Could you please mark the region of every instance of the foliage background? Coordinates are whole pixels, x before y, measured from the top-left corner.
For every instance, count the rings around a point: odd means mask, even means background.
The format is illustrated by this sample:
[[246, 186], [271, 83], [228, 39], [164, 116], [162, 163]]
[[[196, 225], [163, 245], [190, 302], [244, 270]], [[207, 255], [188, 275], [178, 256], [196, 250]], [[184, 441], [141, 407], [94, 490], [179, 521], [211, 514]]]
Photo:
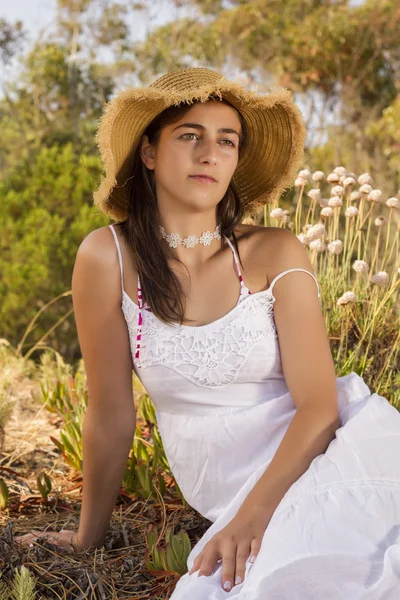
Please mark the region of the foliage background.
[[[271, 85], [289, 88], [302, 109], [309, 132], [304, 167], [325, 172], [342, 163], [349, 171], [368, 172], [386, 196], [394, 196], [399, 188], [400, 78], [400, 0], [368, 0], [357, 6], [345, 0], [174, 0], [169, 2], [169, 20], [161, 26], [153, 23], [161, 2], [152, 3], [81, 0], [54, 0], [55, 27], [39, 36], [27, 51], [25, 45], [26, 32], [23, 23], [0, 19], [0, 59], [4, 66], [18, 59], [19, 73], [3, 82], [3, 95], [0, 101], [0, 284], [1, 336], [15, 346], [38, 309], [70, 288], [72, 270], [78, 245], [90, 231], [108, 223], [93, 205], [92, 193], [100, 181], [102, 167], [93, 138], [103, 105], [122, 86], [148, 84], [167, 70], [187, 66], [209, 66], [264, 91]], [[47, 336], [46, 343], [59, 351], [69, 362], [80, 358], [73, 312]], [[71, 296], [64, 296], [43, 312], [25, 341], [23, 350], [28, 350], [72, 308]], [[140, 39], [135, 35], [138, 28], [144, 33]], [[290, 205], [290, 193], [284, 201]]]
[[[290, 88], [303, 113], [308, 133], [301, 183], [260, 213], [260, 223], [282, 226], [301, 215], [320, 214], [317, 171], [371, 173], [374, 191], [382, 190], [382, 202], [373, 203], [365, 191], [359, 203], [370, 222], [365, 226], [343, 215], [352, 200], [351, 185], [346, 185], [342, 210], [336, 205], [326, 223], [331, 246], [344, 239], [344, 253], [318, 252], [311, 244], [323, 244], [319, 238], [310, 241], [311, 259], [321, 285], [326, 322], [338, 377], [355, 369], [373, 390], [388, 398], [400, 411], [399, 318], [400, 163], [400, 0], [306, 0], [154, 0], [147, 2], [104, 0], [50, 0], [55, 11], [52, 26], [38, 33], [28, 48], [25, 23], [0, 17], [0, 63], [4, 70], [0, 110], [0, 451], [7, 425], [8, 446], [1, 456], [0, 513], [4, 523], [12, 516], [19, 531], [76, 529], [82, 494], [82, 428], [87, 399], [86, 380], [77, 337], [70, 292], [72, 271], [78, 246], [89, 232], [109, 222], [93, 205], [92, 194], [100, 182], [102, 167], [94, 137], [102, 107], [122, 86], [147, 85], [168, 70], [188, 66], [208, 66], [263, 92], [274, 86]], [[154, 407], [137, 377], [132, 377], [138, 421], [127, 466], [105, 544], [105, 553], [77, 557], [58, 553], [43, 539], [24, 555], [11, 544], [11, 520], [0, 534], [1, 573], [9, 591], [0, 583], [0, 597], [33, 599], [35, 585], [42, 597], [167, 598], [179, 576], [186, 571], [189, 550], [211, 524], [187, 505], [170, 471], [156, 423]], [[390, 285], [372, 285], [364, 272], [353, 273], [354, 259], [372, 259], [370, 272], [388, 267]], [[338, 304], [338, 296], [355, 291], [358, 299]], [[353, 252], [347, 250], [354, 231], [360, 234]], [[381, 210], [382, 226], [376, 226], [374, 209]], [[382, 205], [390, 196], [394, 209]], [[382, 246], [389, 263], [378, 252]], [[18, 63], [18, 72], [8, 68]]]

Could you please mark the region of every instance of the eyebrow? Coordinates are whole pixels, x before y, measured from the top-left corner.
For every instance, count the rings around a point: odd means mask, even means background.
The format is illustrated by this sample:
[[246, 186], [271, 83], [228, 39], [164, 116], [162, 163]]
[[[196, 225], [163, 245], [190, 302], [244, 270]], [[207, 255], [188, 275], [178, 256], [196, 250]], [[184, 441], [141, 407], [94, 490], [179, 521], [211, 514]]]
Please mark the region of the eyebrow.
[[[200, 124], [187, 122], [179, 125], [172, 130], [174, 131], [182, 127], [188, 127], [198, 129], [203, 131], [206, 130], [206, 127]], [[239, 133], [235, 130], [231, 128], [220, 128], [219, 130], [218, 128], [218, 133], [231, 133], [236, 134], [240, 139], [240, 137]]]

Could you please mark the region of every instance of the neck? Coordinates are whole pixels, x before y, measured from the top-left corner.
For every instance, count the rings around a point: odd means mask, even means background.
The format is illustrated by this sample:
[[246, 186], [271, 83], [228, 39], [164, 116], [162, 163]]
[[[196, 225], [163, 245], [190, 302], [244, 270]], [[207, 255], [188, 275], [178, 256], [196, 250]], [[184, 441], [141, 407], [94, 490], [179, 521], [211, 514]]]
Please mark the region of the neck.
[[210, 217], [195, 216], [189, 217], [180, 214], [172, 217], [164, 218], [159, 218], [159, 225], [165, 229], [166, 234], [177, 233], [183, 238], [193, 235], [200, 237], [203, 232], [208, 231], [214, 232], [219, 222], [218, 218], [216, 216]]

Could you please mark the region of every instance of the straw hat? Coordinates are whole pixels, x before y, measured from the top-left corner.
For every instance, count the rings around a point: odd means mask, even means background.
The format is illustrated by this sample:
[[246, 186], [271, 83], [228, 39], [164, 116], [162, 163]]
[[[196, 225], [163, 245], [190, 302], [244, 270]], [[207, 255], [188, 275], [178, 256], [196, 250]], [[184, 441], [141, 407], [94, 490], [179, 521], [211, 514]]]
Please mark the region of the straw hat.
[[195, 99], [205, 102], [211, 93], [231, 103], [243, 115], [248, 131], [248, 141], [244, 152], [239, 160], [233, 179], [245, 209], [245, 216], [253, 216], [259, 207], [280, 197], [284, 190], [291, 187], [303, 157], [306, 131], [300, 110], [294, 102], [290, 91], [284, 88], [276, 88], [264, 95], [248, 90], [237, 82], [228, 80], [216, 71], [206, 68], [185, 68], [170, 72], [157, 79], [148, 87], [138, 88], [134, 87], [123, 90], [104, 106], [95, 139], [99, 147], [106, 174], [93, 196], [95, 204], [107, 215], [117, 221], [126, 220], [129, 199], [127, 181], [132, 173], [133, 155], [146, 128], [154, 118], [166, 108], [183, 103], [191, 104]]

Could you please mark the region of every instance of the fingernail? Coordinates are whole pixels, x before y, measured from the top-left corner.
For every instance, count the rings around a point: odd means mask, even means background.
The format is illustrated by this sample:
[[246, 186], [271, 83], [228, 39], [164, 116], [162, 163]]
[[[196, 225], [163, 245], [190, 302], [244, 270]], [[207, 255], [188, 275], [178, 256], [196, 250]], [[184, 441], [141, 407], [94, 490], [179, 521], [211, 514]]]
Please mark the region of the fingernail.
[[237, 585], [241, 583], [242, 581], [242, 580], [241, 576], [237, 575], [235, 579], [235, 585]]
[[223, 586], [225, 590], [230, 590], [232, 586], [231, 581], [227, 580], [226, 582], [225, 580], [224, 586]]
[[253, 563], [254, 563], [254, 562], [256, 558], [255, 554], [254, 556], [253, 554], [250, 559], [250, 562]]

